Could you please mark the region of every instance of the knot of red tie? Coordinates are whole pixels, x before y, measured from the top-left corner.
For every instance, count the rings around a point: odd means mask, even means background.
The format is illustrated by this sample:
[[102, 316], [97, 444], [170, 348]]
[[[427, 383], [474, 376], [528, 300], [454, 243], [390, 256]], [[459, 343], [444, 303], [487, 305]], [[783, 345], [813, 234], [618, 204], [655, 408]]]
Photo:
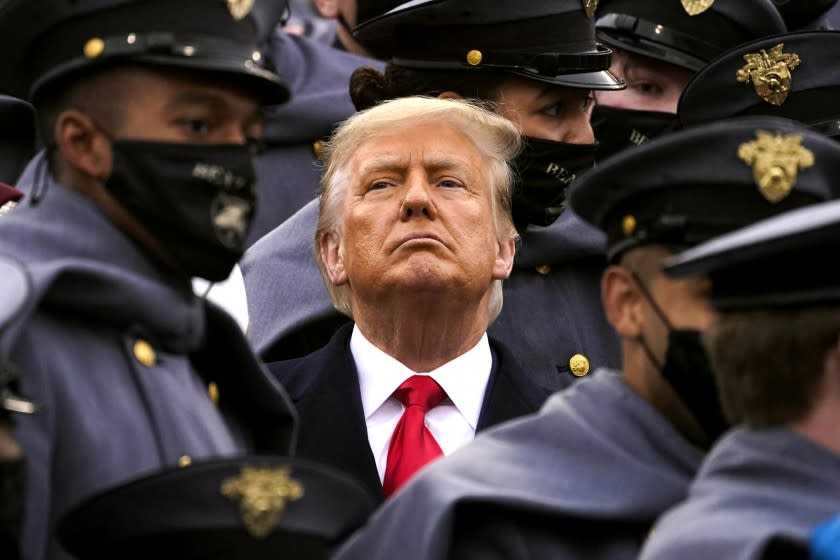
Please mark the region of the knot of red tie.
[[394, 392], [394, 397], [407, 407], [416, 406], [421, 407], [424, 413], [437, 406], [446, 398], [446, 393], [431, 376], [414, 375], [401, 384], [398, 389]]
[[394, 397], [405, 405], [405, 409], [393, 433], [389, 447], [385, 476], [383, 482], [383, 489], [386, 496], [390, 496], [409, 480], [418, 470], [434, 459], [442, 455], [442, 451], [425, 424], [425, 413], [440, 404], [447, 396], [445, 392], [434, 379], [428, 376], [415, 375], [406, 380], [394, 393]]

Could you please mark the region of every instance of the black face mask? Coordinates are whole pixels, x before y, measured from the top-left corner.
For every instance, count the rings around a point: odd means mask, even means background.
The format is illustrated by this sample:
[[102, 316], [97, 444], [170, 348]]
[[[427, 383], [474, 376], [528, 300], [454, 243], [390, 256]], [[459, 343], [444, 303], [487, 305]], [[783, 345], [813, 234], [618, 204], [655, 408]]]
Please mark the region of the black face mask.
[[548, 226], [558, 218], [567, 205], [566, 197], [568, 188], [577, 175], [594, 167], [597, 144], [572, 144], [524, 136], [524, 148], [512, 163], [517, 175], [512, 204], [514, 224], [518, 232], [523, 232], [530, 223], [539, 226]]
[[241, 144], [203, 145], [142, 141], [114, 140], [112, 144], [114, 157], [112, 174], [105, 183], [109, 192], [164, 245], [184, 274], [214, 281], [225, 280], [244, 252], [246, 239], [256, 208], [256, 178], [250, 147]]
[[634, 277], [644, 295], [658, 316], [669, 330], [668, 341], [664, 363], [660, 363], [653, 354], [646, 342], [642, 339], [642, 345], [650, 360], [668, 382], [688, 409], [700, 426], [710, 443], [714, 442], [731, 426], [724, 418], [713, 371], [703, 344], [701, 332], [697, 330], [674, 329], [672, 325], [638, 276], [634, 272]]
[[662, 112], [631, 110], [599, 105], [593, 109], [591, 120], [592, 127], [599, 146], [597, 157], [599, 162], [626, 149], [640, 145], [651, 139], [675, 130], [678, 126], [678, 121], [675, 114]]

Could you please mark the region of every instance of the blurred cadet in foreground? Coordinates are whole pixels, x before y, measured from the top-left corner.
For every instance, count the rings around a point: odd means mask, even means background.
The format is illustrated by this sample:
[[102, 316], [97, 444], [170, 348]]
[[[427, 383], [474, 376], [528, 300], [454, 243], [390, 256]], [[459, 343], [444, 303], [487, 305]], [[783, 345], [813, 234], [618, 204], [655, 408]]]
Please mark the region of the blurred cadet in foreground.
[[[647, 559], [681, 559], [722, 558], [741, 560], [754, 559], [772, 537], [781, 536], [805, 540], [814, 526], [837, 512], [840, 496], [840, 352], [840, 270], [834, 257], [840, 246], [840, 202], [834, 201], [788, 213], [716, 239], [672, 259], [665, 272], [679, 279], [703, 276], [711, 281], [711, 303], [720, 314], [705, 336], [726, 418], [737, 427], [713, 447], [691, 487], [687, 500], [659, 520], [641, 558]], [[836, 165], [837, 156], [814, 150], [802, 136], [775, 137], [768, 131], [764, 137], [777, 147], [776, 153], [762, 153], [759, 143], [744, 147], [742, 154], [764, 168], [763, 175], [783, 187], [782, 176], [800, 182], [792, 170]]]

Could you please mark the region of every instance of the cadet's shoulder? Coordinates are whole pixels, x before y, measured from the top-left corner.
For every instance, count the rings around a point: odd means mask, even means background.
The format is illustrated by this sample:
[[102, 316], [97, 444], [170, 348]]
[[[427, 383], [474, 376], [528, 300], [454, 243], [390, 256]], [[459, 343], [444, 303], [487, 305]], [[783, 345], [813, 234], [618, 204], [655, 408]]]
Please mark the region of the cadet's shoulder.
[[31, 281], [27, 269], [20, 263], [9, 257], [0, 255], [0, 276], [3, 280], [3, 293], [0, 299], [0, 333], [22, 313], [32, 296]]

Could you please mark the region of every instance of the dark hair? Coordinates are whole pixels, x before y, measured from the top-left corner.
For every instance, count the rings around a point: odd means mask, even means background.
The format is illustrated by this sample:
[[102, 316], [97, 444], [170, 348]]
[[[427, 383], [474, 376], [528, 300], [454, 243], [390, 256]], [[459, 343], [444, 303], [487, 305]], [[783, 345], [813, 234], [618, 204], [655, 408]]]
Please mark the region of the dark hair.
[[495, 101], [502, 82], [509, 78], [509, 74], [500, 71], [476, 70], [460, 70], [416, 69], [403, 67], [390, 63], [386, 65], [384, 74], [371, 67], [361, 67], [352, 74], [350, 82], [350, 96], [357, 110], [361, 111], [387, 100], [418, 95], [437, 96], [446, 91], [452, 91], [465, 98], [486, 101]]
[[734, 312], [721, 314], [704, 334], [705, 342], [713, 365], [725, 415], [730, 422], [755, 428], [781, 426], [804, 418], [812, 410], [824, 377], [825, 360], [829, 352], [837, 343], [840, 336], [840, 307]]

